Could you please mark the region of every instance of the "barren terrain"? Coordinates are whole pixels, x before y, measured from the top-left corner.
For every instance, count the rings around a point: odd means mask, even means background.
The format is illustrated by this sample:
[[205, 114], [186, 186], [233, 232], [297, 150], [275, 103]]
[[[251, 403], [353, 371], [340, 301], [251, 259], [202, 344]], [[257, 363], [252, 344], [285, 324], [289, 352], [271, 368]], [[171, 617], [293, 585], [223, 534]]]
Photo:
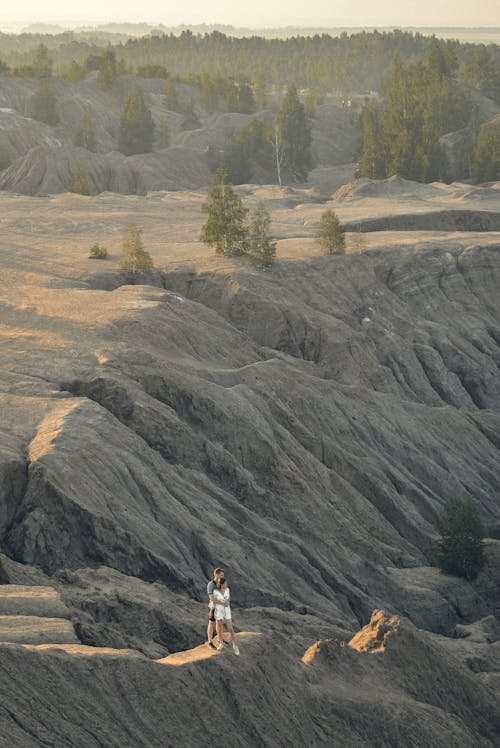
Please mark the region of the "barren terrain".
[[[10, 746], [197, 746], [224, 736], [225, 745], [500, 746], [499, 677], [500, 367], [500, 185], [417, 185], [396, 178], [378, 184], [363, 179], [342, 188], [328, 200], [313, 188], [237, 187], [248, 208], [261, 198], [271, 211], [279, 258], [272, 269], [258, 272], [240, 259], [219, 258], [198, 241], [205, 193], [199, 191], [97, 196], [0, 194], [0, 400], [0, 600], [1, 678], [0, 745]], [[446, 500], [458, 496], [476, 500], [487, 528], [488, 565], [474, 584], [442, 575], [432, 564], [436, 519]], [[226, 567], [233, 596], [235, 628], [241, 632], [241, 657], [227, 651], [211, 656], [204, 646], [206, 580], [215, 564]], [[122, 232], [129, 221], [137, 222], [156, 268], [131, 282], [119, 269]], [[333, 207], [348, 230], [348, 254], [322, 257], [313, 237], [325, 207]], [[368, 622], [375, 607], [388, 611], [348, 647], [343, 646]], [[89, 249], [96, 241], [108, 248], [109, 260], [89, 260]]]

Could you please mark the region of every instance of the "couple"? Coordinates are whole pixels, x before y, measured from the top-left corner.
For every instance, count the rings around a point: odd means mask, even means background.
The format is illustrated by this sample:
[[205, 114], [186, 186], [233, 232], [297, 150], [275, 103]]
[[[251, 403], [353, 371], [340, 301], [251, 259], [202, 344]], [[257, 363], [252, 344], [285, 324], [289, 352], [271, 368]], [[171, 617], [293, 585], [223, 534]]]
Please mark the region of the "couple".
[[[212, 580], [207, 584], [207, 592], [209, 599], [209, 620], [207, 629], [208, 647], [212, 649], [222, 650], [224, 644], [223, 635], [223, 625], [225, 624], [227, 630], [230, 636], [233, 649], [236, 655], [240, 654], [235, 635], [232, 623], [230, 601], [230, 593], [224, 573], [223, 569], [217, 568], [214, 571]], [[216, 629], [218, 644], [216, 647], [212, 640], [215, 635], [214, 630], [214, 623]]]

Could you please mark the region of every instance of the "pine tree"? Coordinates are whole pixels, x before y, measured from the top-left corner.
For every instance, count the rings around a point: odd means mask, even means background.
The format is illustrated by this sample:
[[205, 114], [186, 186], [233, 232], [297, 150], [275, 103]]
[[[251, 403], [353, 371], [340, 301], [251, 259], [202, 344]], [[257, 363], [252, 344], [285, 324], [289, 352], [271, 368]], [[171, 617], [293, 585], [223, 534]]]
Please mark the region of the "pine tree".
[[72, 192], [77, 194], [84, 195], [89, 195], [88, 182], [87, 177], [85, 172], [81, 163], [78, 163], [73, 179]]
[[232, 185], [227, 182], [227, 171], [219, 170], [215, 176], [213, 187], [209, 190], [207, 202], [202, 205], [202, 211], [208, 215], [207, 221], [202, 228], [200, 237], [201, 241], [215, 249], [216, 254], [231, 256], [244, 254], [247, 249], [247, 234], [245, 226], [245, 220], [247, 211], [243, 206], [241, 199], [234, 193]]
[[164, 102], [166, 107], [170, 110], [177, 111], [179, 106], [179, 102], [178, 95], [176, 87], [175, 82], [172, 77], [168, 77], [165, 82], [164, 89]]
[[251, 263], [258, 267], [269, 267], [274, 263], [276, 252], [276, 242], [272, 240], [269, 230], [271, 219], [270, 214], [262, 202], [259, 202], [251, 215], [248, 236], [248, 253]]
[[229, 111], [238, 111], [239, 104], [238, 101], [238, 87], [235, 81], [231, 79], [231, 80], [226, 82], [225, 90], [225, 94], [226, 104]]
[[32, 116], [36, 119], [50, 125], [55, 125], [59, 122], [59, 118], [56, 107], [56, 100], [53, 92], [49, 85], [45, 83], [41, 83], [34, 95], [32, 102]]
[[147, 272], [153, 268], [153, 262], [151, 256], [144, 248], [141, 235], [141, 231], [135, 223], [130, 223], [125, 230], [123, 240], [123, 248], [124, 256], [120, 263], [121, 268], [134, 276], [139, 273]]
[[228, 172], [229, 181], [234, 184], [247, 183], [251, 181], [256, 166], [269, 170], [273, 160], [272, 145], [270, 141], [267, 127], [262, 121], [254, 119], [248, 126], [236, 132], [230, 139], [224, 160], [225, 167]]
[[473, 175], [474, 167], [475, 154], [480, 128], [480, 124], [479, 109], [477, 105], [473, 105], [471, 108], [469, 119], [466, 130], [466, 138], [463, 149], [462, 169], [464, 174], [469, 177]]
[[299, 99], [296, 87], [293, 83], [288, 88], [277, 118], [277, 129], [283, 150], [283, 164], [286, 176], [294, 181], [304, 181], [312, 165], [312, 159], [310, 150], [312, 138], [310, 125], [303, 105]]
[[79, 81], [84, 79], [86, 75], [86, 71], [84, 66], [79, 64], [73, 59], [68, 66], [64, 71], [62, 75], [63, 79], [73, 82]]
[[114, 50], [110, 47], [108, 47], [100, 59], [99, 66], [99, 71], [97, 79], [97, 84], [100, 89], [107, 90], [112, 88], [116, 81], [118, 74], [116, 56]]
[[255, 112], [256, 104], [253, 92], [251, 86], [245, 81], [239, 82], [238, 91], [238, 100], [237, 111], [243, 113], [250, 113]]
[[201, 123], [196, 112], [193, 103], [187, 103], [183, 108], [182, 113], [183, 117], [181, 123], [181, 130], [192, 130], [197, 129], [201, 127]]
[[379, 109], [375, 102], [368, 102], [362, 109], [360, 117], [360, 127], [361, 155], [357, 170], [357, 176], [363, 176], [375, 179], [380, 179], [386, 177], [386, 159], [385, 144], [382, 133], [381, 117]]
[[146, 106], [142, 89], [138, 88], [126, 98], [123, 106], [122, 117], [120, 123], [119, 146], [119, 150], [126, 155], [151, 152], [153, 148], [154, 130], [154, 122], [150, 111]]
[[438, 521], [438, 529], [441, 536], [438, 542], [438, 559], [440, 567], [445, 573], [455, 575], [470, 580], [475, 579], [483, 567], [485, 562], [483, 543], [484, 533], [479, 513], [472, 499], [456, 500], [451, 501], [447, 504]]
[[207, 73], [203, 73], [201, 79], [201, 84], [199, 101], [201, 107], [210, 113], [216, 112], [218, 105], [218, 95], [216, 83]]
[[463, 72], [463, 77], [466, 82], [486, 95], [500, 103], [500, 63], [495, 61], [487, 48], [483, 45], [475, 45], [472, 51], [471, 57], [469, 61], [465, 66]]
[[96, 141], [91, 119], [89, 114], [85, 112], [82, 116], [75, 132], [74, 145], [79, 147], [83, 147], [92, 152], [96, 152]]
[[304, 104], [304, 108], [306, 113], [310, 118], [314, 118], [318, 105], [322, 103], [322, 98], [314, 88], [309, 88]]
[[477, 140], [473, 168], [473, 174], [476, 180], [481, 182], [488, 181], [496, 181], [500, 179], [500, 128], [488, 124], [482, 126]]
[[418, 63], [419, 69], [407, 70], [401, 59], [397, 58], [394, 64], [391, 80], [386, 89], [386, 103], [382, 121], [383, 130], [382, 137], [385, 154], [386, 176], [397, 174], [408, 179], [418, 179], [424, 170], [420, 161], [421, 151], [417, 149], [421, 121], [423, 102], [418, 96], [415, 86], [423, 77], [422, 63]]
[[254, 94], [256, 107], [259, 111], [267, 108], [269, 103], [268, 93], [266, 81], [265, 74], [259, 73], [256, 78], [254, 89]]
[[33, 67], [34, 76], [42, 78], [45, 77], [50, 77], [52, 74], [52, 61], [49, 56], [48, 48], [42, 42], [36, 49]]
[[345, 233], [335, 212], [331, 208], [322, 213], [320, 228], [317, 237], [319, 245], [324, 249], [326, 254], [332, 254], [345, 253], [346, 244], [345, 237]]
[[371, 103], [364, 107], [360, 120], [360, 128], [362, 148], [358, 174], [378, 178], [384, 178], [395, 174], [418, 181], [446, 180], [449, 170], [445, 152], [440, 142], [441, 135], [467, 125], [468, 109], [463, 96], [452, 79], [452, 71], [457, 62], [438, 40], [434, 40], [427, 58], [405, 66], [400, 58], [396, 58], [391, 77], [384, 89], [385, 101], [382, 113]]

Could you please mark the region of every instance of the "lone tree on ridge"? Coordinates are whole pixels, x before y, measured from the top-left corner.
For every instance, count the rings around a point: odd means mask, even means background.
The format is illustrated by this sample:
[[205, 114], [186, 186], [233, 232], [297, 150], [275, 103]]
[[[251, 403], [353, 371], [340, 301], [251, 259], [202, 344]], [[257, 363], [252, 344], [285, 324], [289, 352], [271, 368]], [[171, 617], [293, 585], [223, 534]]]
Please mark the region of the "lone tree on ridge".
[[124, 256], [120, 263], [121, 268], [134, 276], [139, 273], [146, 272], [153, 268], [153, 262], [151, 256], [144, 248], [141, 236], [141, 231], [135, 223], [130, 223], [127, 227], [124, 233], [123, 244]]
[[269, 267], [274, 263], [276, 252], [276, 243], [269, 234], [269, 230], [271, 219], [270, 214], [262, 202], [259, 202], [250, 215], [250, 224], [248, 234], [248, 255], [251, 263], [257, 267]]
[[240, 197], [234, 193], [232, 185], [227, 182], [227, 171], [219, 170], [215, 175], [213, 187], [208, 191], [207, 201], [202, 206], [203, 212], [207, 213], [208, 218], [202, 229], [200, 237], [201, 241], [215, 249], [216, 254], [231, 256], [243, 255], [247, 252], [248, 240], [245, 219], [248, 211], [244, 208]]
[[345, 253], [346, 247], [345, 233], [339, 220], [334, 211], [331, 208], [322, 213], [320, 226], [317, 238], [319, 244], [324, 249], [326, 254]]

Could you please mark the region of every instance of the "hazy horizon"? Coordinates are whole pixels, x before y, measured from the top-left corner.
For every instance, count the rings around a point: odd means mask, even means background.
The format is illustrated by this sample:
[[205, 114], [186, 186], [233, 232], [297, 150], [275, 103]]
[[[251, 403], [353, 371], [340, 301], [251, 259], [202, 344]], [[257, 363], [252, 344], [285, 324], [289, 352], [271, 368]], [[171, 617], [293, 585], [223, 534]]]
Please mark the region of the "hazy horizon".
[[459, 7], [451, 0], [443, 0], [439, 4], [432, 0], [423, 0], [417, 5], [411, 0], [387, 0], [382, 7], [375, 7], [367, 0], [359, 0], [353, 3], [346, 0], [338, 0], [334, 8], [325, 0], [311, 0], [306, 4], [297, 0], [289, 0], [285, 11], [262, 0], [255, 0], [250, 6], [236, 7], [228, 0], [215, 0], [208, 8], [198, 0], [187, 0], [179, 6], [165, 8], [165, 4], [157, 0], [143, 0], [139, 12], [134, 8], [127, 9], [117, 0], [111, 0], [105, 5], [95, 0], [87, 0], [82, 10], [71, 8], [60, 0], [46, 0], [42, 6], [33, 0], [20, 0], [12, 10], [0, 12], [0, 25], [14, 27], [40, 23], [68, 25], [96, 25], [106, 23], [135, 23], [162, 24], [168, 26], [182, 25], [219, 24], [256, 28], [297, 26], [302, 27], [408, 27], [477, 28], [500, 27], [500, 5], [497, 0], [479, 0], [474, 5], [463, 4]]

